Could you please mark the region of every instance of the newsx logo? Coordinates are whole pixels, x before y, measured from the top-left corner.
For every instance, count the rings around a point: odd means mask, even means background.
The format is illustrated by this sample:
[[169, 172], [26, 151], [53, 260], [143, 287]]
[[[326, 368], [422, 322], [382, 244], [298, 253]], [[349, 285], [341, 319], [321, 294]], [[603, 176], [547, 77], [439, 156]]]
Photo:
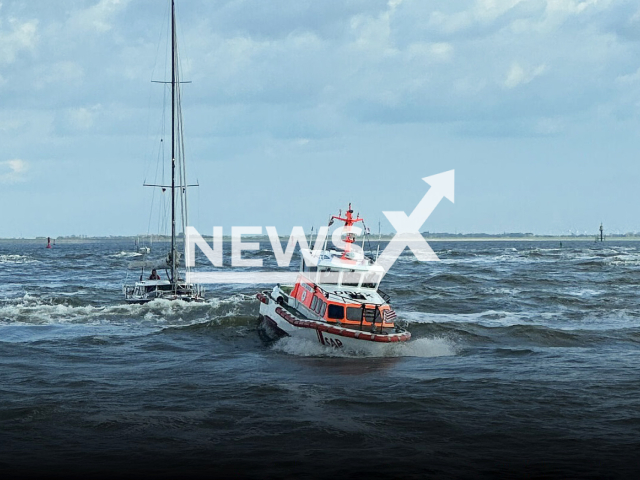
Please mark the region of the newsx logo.
[[[387, 211], [383, 212], [397, 232], [374, 264], [386, 274], [405, 248], [409, 248], [419, 261], [439, 261], [438, 257], [423, 237], [419, 230], [444, 197], [454, 203], [454, 170], [423, 178], [430, 188], [409, 216], [403, 211]], [[242, 251], [256, 251], [260, 249], [260, 242], [242, 242], [242, 235], [262, 235], [262, 227], [234, 227], [231, 236], [231, 267], [241, 267], [243, 271], [223, 271], [195, 272], [188, 270], [186, 281], [196, 283], [275, 283], [294, 282], [298, 273], [287, 271], [247, 271], [246, 268], [262, 268], [263, 260], [259, 258], [242, 258]], [[311, 252], [303, 227], [293, 227], [287, 246], [283, 251], [276, 228], [272, 226], [265, 227], [278, 267], [288, 267], [298, 244], [307, 265], [316, 266], [329, 231], [329, 226], [321, 226]], [[199, 247], [212, 265], [219, 268], [223, 267], [223, 228], [219, 226], [213, 227], [213, 242], [212, 246], [207, 243], [194, 227], [188, 226], [185, 232], [185, 258], [187, 267], [195, 267], [195, 246]], [[362, 234], [362, 229], [356, 226], [335, 228], [331, 236], [334, 247], [344, 250], [347, 245], [341, 236], [346, 233]], [[350, 244], [351, 251], [362, 253], [361, 247], [355, 244]]]

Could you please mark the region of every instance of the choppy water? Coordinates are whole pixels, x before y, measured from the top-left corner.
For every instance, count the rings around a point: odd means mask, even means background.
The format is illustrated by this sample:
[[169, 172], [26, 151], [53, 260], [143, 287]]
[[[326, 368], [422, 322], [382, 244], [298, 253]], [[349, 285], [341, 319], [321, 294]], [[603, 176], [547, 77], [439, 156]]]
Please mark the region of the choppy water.
[[258, 307], [253, 286], [216, 286], [208, 290], [207, 304], [156, 302], [141, 306], [124, 305], [120, 291], [131, 246], [127, 243], [60, 245], [49, 251], [41, 245], [0, 244], [0, 472], [11, 474], [52, 473], [103, 476], [124, 473], [154, 476], [190, 475], [271, 478], [487, 478], [523, 476], [531, 478], [632, 478], [640, 474], [640, 243], [606, 241], [603, 245], [586, 242], [514, 242], [440, 242], [433, 245], [442, 262], [422, 264], [406, 251], [382, 283], [398, 313], [413, 334], [413, 342], [387, 356], [376, 358], [351, 355], [290, 338], [269, 345], [262, 342], [255, 328]]

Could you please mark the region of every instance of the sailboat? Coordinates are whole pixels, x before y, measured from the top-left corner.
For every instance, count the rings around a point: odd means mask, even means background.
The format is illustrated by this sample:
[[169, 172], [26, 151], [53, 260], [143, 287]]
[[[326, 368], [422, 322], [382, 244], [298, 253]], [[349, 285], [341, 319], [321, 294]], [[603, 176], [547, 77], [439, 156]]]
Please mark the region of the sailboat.
[[145, 245], [141, 245], [139, 238], [140, 237], [136, 237], [135, 244], [135, 253], [137, 253], [143, 255], [149, 254], [151, 249], [150, 246]]
[[[160, 82], [171, 84], [171, 185], [144, 184], [148, 186], [162, 188], [163, 192], [169, 191], [171, 196], [171, 246], [165, 260], [132, 262], [130, 268], [139, 269], [140, 274], [139, 279], [132, 284], [124, 284], [123, 291], [126, 302], [138, 304], [146, 303], [156, 299], [179, 300], [194, 302], [204, 301], [203, 290], [200, 285], [185, 282], [181, 276], [180, 268], [180, 254], [177, 248], [176, 221], [177, 199], [180, 204], [182, 231], [184, 232], [188, 223], [187, 216], [187, 187], [197, 185], [188, 185], [186, 179], [186, 167], [184, 158], [182, 118], [180, 97], [180, 84], [178, 66], [175, 9], [174, 0], [171, 0], [171, 82]], [[176, 173], [178, 178], [176, 183]]]

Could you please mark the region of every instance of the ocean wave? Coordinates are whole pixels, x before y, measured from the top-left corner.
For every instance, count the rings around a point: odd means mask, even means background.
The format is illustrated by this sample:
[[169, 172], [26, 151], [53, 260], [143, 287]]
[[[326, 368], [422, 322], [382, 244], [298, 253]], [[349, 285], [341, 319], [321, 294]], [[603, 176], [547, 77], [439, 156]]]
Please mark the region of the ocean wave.
[[313, 341], [296, 337], [284, 337], [273, 344], [272, 350], [296, 356], [309, 357], [334, 357], [347, 358], [380, 357], [435, 357], [456, 355], [457, 347], [451, 340], [443, 337], [427, 338], [418, 338], [399, 344], [389, 344], [377, 354], [369, 352], [330, 348]]
[[464, 329], [468, 326], [479, 326], [489, 328], [501, 328], [517, 326], [531, 326], [548, 328], [564, 331], [624, 331], [636, 327], [640, 318], [640, 312], [634, 309], [624, 308], [620, 309], [583, 310], [572, 312], [562, 310], [547, 312], [514, 312], [490, 310], [474, 313], [437, 313], [396, 310], [399, 318], [407, 322], [407, 328], [411, 330], [422, 325], [459, 325]]
[[114, 258], [128, 258], [142, 256], [143, 254], [138, 252], [126, 251], [121, 251], [118, 253], [109, 255], [109, 257]]
[[216, 315], [215, 318], [211, 318], [183, 325], [176, 325], [164, 327], [161, 333], [170, 333], [180, 331], [204, 332], [209, 331], [217, 331], [223, 328], [239, 328], [246, 332], [246, 329], [255, 330], [256, 320], [256, 315], [241, 315], [227, 314], [223, 316]]
[[89, 304], [75, 296], [63, 297], [39, 297], [26, 294], [21, 297], [0, 301], [0, 324], [5, 325], [19, 324], [32, 325], [67, 324], [83, 323], [90, 324], [143, 322], [147, 324], [155, 324], [162, 327], [188, 324], [197, 319], [206, 320], [218, 317], [230, 317], [236, 315], [247, 315], [255, 313], [256, 309], [253, 297], [238, 294], [223, 298], [212, 298], [203, 303], [192, 303], [159, 299], [142, 305], [122, 303], [105, 306]]
[[600, 295], [607, 293], [603, 290], [597, 290], [589, 288], [568, 288], [563, 290], [563, 294], [574, 296], [585, 298], [586, 297], [592, 297]]
[[626, 254], [619, 254], [605, 259], [605, 263], [611, 265], [640, 265], [640, 254], [636, 253], [630, 253]]
[[0, 254], [0, 264], [27, 264], [38, 263], [38, 260], [37, 260], [25, 255], [13, 254]]
[[462, 275], [451, 273], [441, 273], [432, 276], [426, 279], [426, 284], [431, 285], [449, 284], [456, 285], [465, 285], [483, 282], [481, 279], [477, 278], [473, 275]]
[[413, 324], [446, 323], [452, 322], [459, 323], [475, 323], [490, 326], [502, 326], [519, 325], [525, 323], [531, 323], [528, 314], [490, 310], [476, 313], [455, 313], [457, 314], [443, 313], [415, 312], [400, 310], [396, 310], [398, 317], [407, 322], [409, 327]]
[[417, 338], [405, 343], [393, 345], [391, 350], [394, 356], [411, 357], [421, 357], [425, 358], [447, 356], [452, 356], [458, 353], [459, 347], [452, 339], [444, 337], [434, 337], [432, 338]]

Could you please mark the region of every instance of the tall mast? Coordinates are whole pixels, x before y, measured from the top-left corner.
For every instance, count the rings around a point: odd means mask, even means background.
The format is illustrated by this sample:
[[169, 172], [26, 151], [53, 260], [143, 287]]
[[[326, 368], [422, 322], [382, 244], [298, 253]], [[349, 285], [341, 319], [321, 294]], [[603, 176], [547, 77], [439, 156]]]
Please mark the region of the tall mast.
[[171, 22], [172, 44], [172, 74], [171, 83], [172, 111], [171, 122], [172, 126], [171, 149], [172, 162], [171, 171], [172, 176], [171, 183], [171, 220], [172, 224], [171, 245], [171, 280], [174, 285], [178, 278], [176, 268], [176, 228], [175, 205], [175, 169], [176, 165], [175, 144], [175, 101], [176, 79], [176, 54], [175, 9], [174, 0], [171, 0]]

